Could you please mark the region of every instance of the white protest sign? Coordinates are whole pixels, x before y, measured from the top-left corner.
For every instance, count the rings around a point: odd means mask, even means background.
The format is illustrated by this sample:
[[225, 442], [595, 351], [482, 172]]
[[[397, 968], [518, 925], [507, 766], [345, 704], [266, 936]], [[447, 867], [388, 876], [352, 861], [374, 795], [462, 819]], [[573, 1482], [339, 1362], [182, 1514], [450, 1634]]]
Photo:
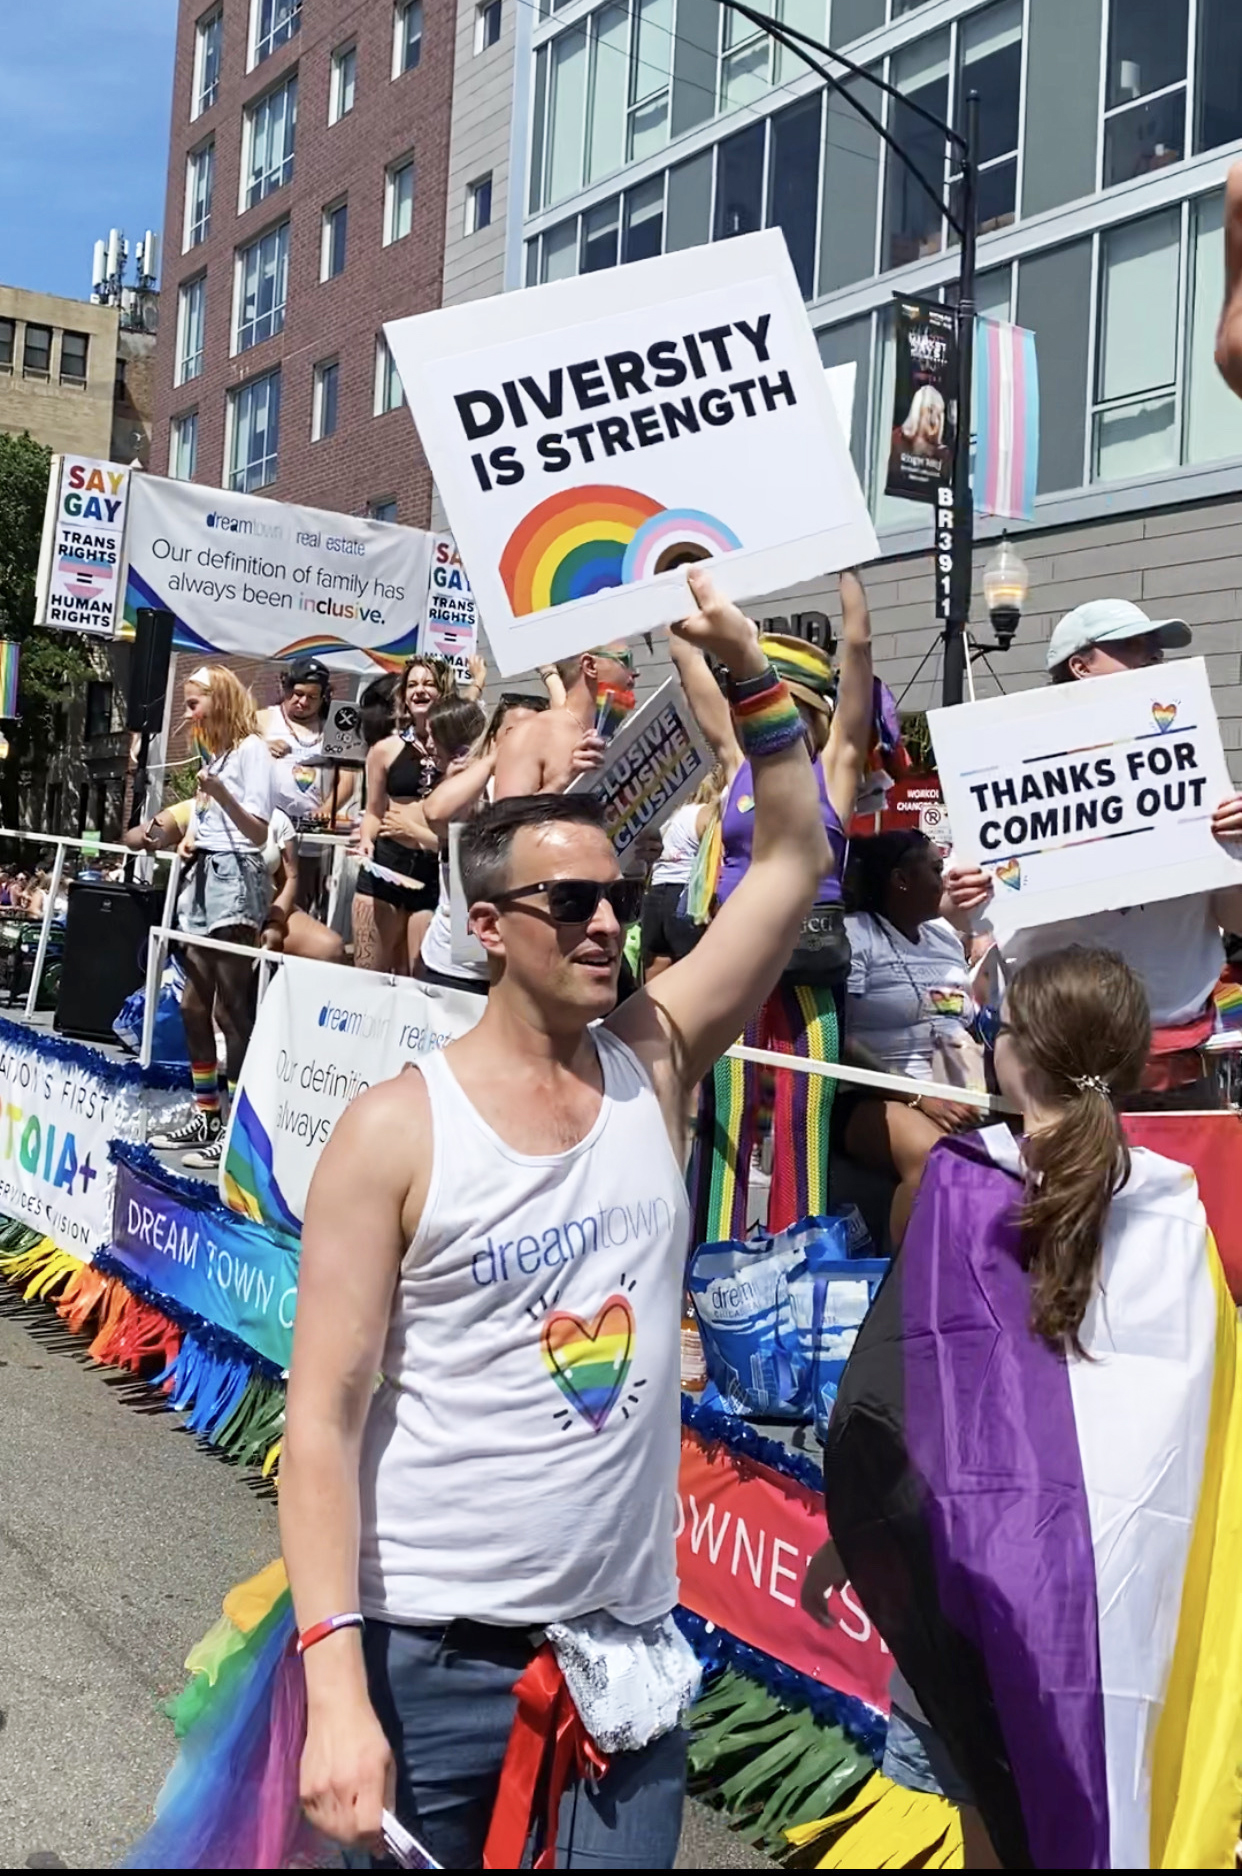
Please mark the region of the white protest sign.
[[35, 623], [106, 636], [114, 635], [120, 614], [123, 543], [131, 471], [119, 464], [71, 455], [52, 458], [37, 579]]
[[409, 1061], [440, 1048], [472, 1027], [483, 1013], [486, 1000], [475, 995], [347, 967], [292, 958], [278, 969], [258, 1011], [229, 1122], [220, 1172], [220, 1195], [231, 1208], [285, 1232], [299, 1232], [312, 1173], [334, 1124], [350, 1101], [375, 1082], [393, 1077]]
[[670, 677], [640, 708], [634, 711], [608, 745], [602, 769], [577, 775], [567, 792], [589, 792], [603, 797], [606, 829], [620, 861], [641, 832], [658, 829], [709, 773], [714, 761], [677, 677]]
[[477, 649], [478, 620], [476, 604], [469, 580], [452, 536], [435, 535], [431, 556], [424, 630], [419, 649], [423, 654], [441, 657], [453, 667], [458, 683], [464, 685], [470, 681], [469, 661]]
[[236, 653], [275, 661], [315, 655], [341, 668], [370, 673], [415, 653], [425, 613], [432, 535], [412, 528], [141, 474], [131, 483], [125, 618], [132, 625], [139, 606], [159, 607], [175, 614], [177, 645], [209, 652]]
[[480, 964], [486, 961], [485, 949], [469, 929], [468, 907], [460, 869], [460, 845], [462, 825], [454, 822], [449, 829], [449, 862], [451, 953], [454, 962], [458, 964]]
[[750, 599], [874, 558], [878, 546], [781, 231], [771, 230], [393, 322], [384, 328], [420, 437], [472, 583], [495, 660], [504, 676], [678, 619], [686, 610], [685, 563], [711, 557], [716, 582], [732, 599]]
[[1242, 842], [1230, 852], [1211, 835], [1210, 814], [1232, 792], [1204, 660], [1191, 659], [927, 713], [956, 854], [990, 872], [997, 888], [990, 915], [1008, 928], [1027, 927], [1203, 892], [1242, 882]]
[[824, 374], [830, 390], [837, 415], [847, 446], [852, 442], [853, 417], [857, 371], [857, 361], [851, 360], [839, 365], [825, 368]]

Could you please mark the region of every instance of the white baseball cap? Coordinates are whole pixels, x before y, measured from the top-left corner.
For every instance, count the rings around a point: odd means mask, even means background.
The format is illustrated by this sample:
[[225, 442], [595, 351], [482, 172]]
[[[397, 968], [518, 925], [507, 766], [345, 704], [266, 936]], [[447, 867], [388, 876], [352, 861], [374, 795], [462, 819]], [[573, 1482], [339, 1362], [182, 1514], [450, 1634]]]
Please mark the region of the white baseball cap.
[[1184, 649], [1192, 642], [1188, 624], [1178, 619], [1152, 620], [1135, 603], [1119, 598], [1106, 598], [1086, 602], [1065, 615], [1056, 626], [1047, 649], [1046, 665], [1051, 671], [1075, 654], [1092, 646], [1144, 636], [1155, 636], [1164, 650]]

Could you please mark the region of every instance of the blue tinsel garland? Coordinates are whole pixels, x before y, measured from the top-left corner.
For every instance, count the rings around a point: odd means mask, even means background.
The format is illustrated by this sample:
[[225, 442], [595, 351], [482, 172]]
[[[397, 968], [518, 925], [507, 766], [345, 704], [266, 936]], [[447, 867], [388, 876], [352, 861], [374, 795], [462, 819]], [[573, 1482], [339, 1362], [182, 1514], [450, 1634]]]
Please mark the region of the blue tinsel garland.
[[208, 1350], [224, 1361], [244, 1364], [252, 1377], [280, 1383], [283, 1378], [282, 1370], [241, 1340], [169, 1297], [136, 1273], [111, 1249], [100, 1249], [92, 1256], [93, 1267], [118, 1280], [138, 1299], [156, 1308]]
[[117, 1060], [90, 1046], [38, 1029], [0, 1018], [0, 1042], [26, 1049], [91, 1074], [113, 1086], [161, 1089], [184, 1089], [189, 1087], [189, 1071], [156, 1064], [145, 1070], [136, 1062]]
[[119, 1164], [123, 1164], [165, 1192], [189, 1202], [197, 1211], [223, 1213], [235, 1224], [240, 1216], [224, 1206], [214, 1185], [183, 1175], [166, 1166], [146, 1144], [114, 1139], [109, 1144], [109, 1158]]
[[677, 1622], [707, 1673], [732, 1668], [758, 1684], [789, 1707], [805, 1706], [820, 1722], [837, 1726], [879, 1764], [883, 1754], [887, 1725], [884, 1716], [859, 1699], [831, 1689], [744, 1642], [680, 1605], [675, 1612]]
[[782, 1474], [821, 1496], [824, 1489], [822, 1468], [806, 1455], [795, 1451], [757, 1432], [747, 1421], [713, 1406], [705, 1406], [683, 1393], [681, 1397], [681, 1422], [709, 1444], [721, 1444], [734, 1454]]

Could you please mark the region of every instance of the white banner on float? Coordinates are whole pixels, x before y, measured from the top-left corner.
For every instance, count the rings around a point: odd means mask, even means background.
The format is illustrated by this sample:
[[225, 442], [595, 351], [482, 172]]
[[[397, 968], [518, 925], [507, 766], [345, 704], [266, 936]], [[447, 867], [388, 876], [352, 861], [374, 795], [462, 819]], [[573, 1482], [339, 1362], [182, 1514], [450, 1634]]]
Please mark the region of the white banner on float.
[[131, 473], [125, 466], [103, 460], [68, 455], [52, 457], [36, 587], [35, 624], [113, 637], [120, 618], [124, 532]]
[[473, 585], [493, 655], [503, 676], [672, 622], [687, 610], [684, 564], [711, 557], [717, 584], [734, 599], [751, 599], [874, 558], [879, 548], [782, 234], [773, 230], [399, 320], [384, 327], [415, 423]]
[[145, 475], [134, 478], [131, 491], [124, 618], [132, 626], [139, 606], [159, 607], [175, 614], [177, 645], [207, 653], [231, 653], [275, 661], [316, 656], [344, 669], [370, 673], [414, 655], [425, 615], [433, 536], [423, 530]]
[[343, 1108], [370, 1085], [396, 1075], [407, 1062], [437, 1049], [474, 1026], [486, 1007], [482, 997], [343, 966], [290, 958], [277, 971], [261, 1005], [246, 1055], [228, 1127], [220, 1174], [220, 1195], [229, 1207], [284, 1233], [299, 1233], [314, 1166]]
[[1010, 931], [1242, 884], [1242, 840], [1223, 845], [1210, 833], [1211, 812], [1234, 791], [1225, 760], [1205, 662], [1199, 658], [927, 712], [955, 855], [990, 872], [996, 889], [988, 914], [998, 930]]
[[18, 1039], [13, 1026], [5, 1024], [0, 1039], [0, 1209], [51, 1237], [60, 1248], [85, 1261], [111, 1238], [115, 1167], [109, 1157], [109, 1142], [115, 1138], [136, 1140], [142, 1137], [144, 1096], [141, 1086], [115, 1081], [90, 1069], [87, 1050], [54, 1042], [44, 1047]]

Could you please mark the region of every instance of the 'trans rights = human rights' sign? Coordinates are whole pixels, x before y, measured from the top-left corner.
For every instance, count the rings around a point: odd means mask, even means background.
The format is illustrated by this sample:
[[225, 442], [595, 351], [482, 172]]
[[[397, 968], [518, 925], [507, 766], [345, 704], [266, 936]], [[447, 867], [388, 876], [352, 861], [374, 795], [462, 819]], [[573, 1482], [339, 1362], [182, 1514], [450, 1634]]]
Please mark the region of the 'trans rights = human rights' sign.
[[1232, 792], [1205, 667], [1199, 658], [928, 714], [957, 857], [979, 863], [996, 881], [993, 915], [1008, 925], [1033, 925], [1182, 896], [1242, 881], [1242, 861], [1211, 835], [1211, 811]]
[[395, 321], [384, 329], [500, 669], [506, 675], [672, 622], [691, 609], [684, 566], [710, 557], [716, 582], [732, 599], [758, 597], [875, 556], [878, 547], [783, 239], [773, 230], [710, 247], [654, 258], [602, 276], [595, 274]]

